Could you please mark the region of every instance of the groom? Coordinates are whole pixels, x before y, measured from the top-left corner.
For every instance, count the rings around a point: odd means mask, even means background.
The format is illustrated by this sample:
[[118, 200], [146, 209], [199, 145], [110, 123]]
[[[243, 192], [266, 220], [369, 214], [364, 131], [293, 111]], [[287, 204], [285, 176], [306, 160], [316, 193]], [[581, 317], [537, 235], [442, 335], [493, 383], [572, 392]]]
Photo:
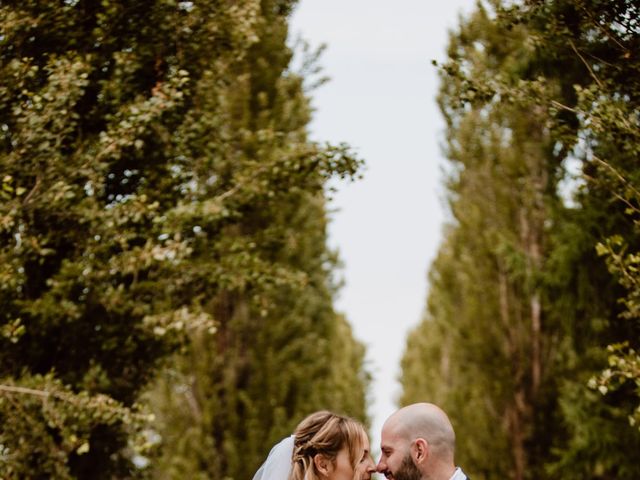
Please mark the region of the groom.
[[455, 436], [452, 426], [446, 414], [438, 406], [428, 403], [417, 403], [402, 408], [390, 416], [383, 425], [381, 437], [381, 456], [377, 466], [377, 471], [384, 474], [389, 480], [464, 480], [468, 478], [454, 462]]

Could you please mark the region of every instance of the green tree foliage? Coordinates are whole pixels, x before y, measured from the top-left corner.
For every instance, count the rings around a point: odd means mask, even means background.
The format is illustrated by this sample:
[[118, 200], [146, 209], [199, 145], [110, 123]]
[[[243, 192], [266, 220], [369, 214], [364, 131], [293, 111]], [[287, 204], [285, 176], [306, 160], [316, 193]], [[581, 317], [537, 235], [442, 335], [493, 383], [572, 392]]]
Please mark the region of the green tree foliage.
[[[225, 296], [218, 308], [219, 329], [215, 337], [199, 335], [192, 344], [184, 360], [180, 360], [168, 371], [150, 395], [158, 415], [157, 430], [166, 441], [153, 478], [216, 478], [250, 478], [275, 442], [291, 433], [296, 424], [308, 413], [323, 408], [344, 412], [362, 419], [366, 419], [364, 393], [367, 380], [363, 375], [364, 348], [354, 341], [348, 324], [332, 310], [326, 267], [332, 263], [325, 246], [322, 202], [314, 201], [302, 209], [284, 205], [280, 212], [289, 211], [290, 215], [286, 215], [287, 245], [275, 247], [274, 253], [285, 256], [287, 264], [310, 274], [302, 288], [281, 288], [262, 293], [260, 304], [250, 303], [241, 295]], [[273, 305], [266, 310], [263, 302]]]
[[[624, 425], [627, 418], [636, 424], [640, 405], [640, 378], [638, 370], [640, 329], [637, 306], [638, 291], [637, 246], [640, 240], [638, 226], [638, 193], [639, 177], [640, 103], [639, 60], [635, 54], [640, 44], [639, 8], [636, 2], [555, 1], [537, 5], [527, 1], [519, 10], [505, 12], [505, 18], [524, 20], [534, 26], [545, 58], [550, 63], [562, 62], [565, 68], [550, 70], [545, 76], [564, 83], [565, 97], [550, 100], [558, 141], [572, 149], [581, 160], [586, 181], [576, 198], [582, 218], [598, 219], [598, 225], [590, 242], [605, 259], [609, 272], [614, 276], [588, 275], [592, 290], [611, 304], [595, 337], [583, 342], [597, 353], [597, 362], [588, 363], [585, 374], [592, 374], [608, 365], [600, 375], [591, 378], [589, 384], [607, 396], [600, 399], [582, 391], [584, 377], [580, 377], [580, 389], [570, 388], [562, 405], [570, 427], [570, 442], [553, 468], [569, 478], [595, 477], [638, 478], [640, 470], [627, 460], [640, 446], [638, 431]], [[594, 288], [612, 279], [620, 282], [617, 289], [603, 292]], [[569, 76], [561, 72], [569, 65], [574, 74]]]
[[[575, 138], [559, 137], [566, 142], [582, 142], [584, 169], [588, 182], [582, 194], [583, 204], [595, 197], [611, 207], [598, 209], [616, 213], [617, 222], [606, 233], [607, 237], [598, 239], [597, 252], [606, 257], [608, 270], [618, 279], [627, 294], [619, 300], [622, 305], [621, 318], [628, 320], [622, 328], [630, 338], [621, 344], [611, 346], [612, 356], [610, 360], [617, 374], [634, 382], [640, 381], [637, 368], [639, 359], [636, 353], [639, 311], [638, 298], [637, 248], [630, 247], [638, 241], [638, 228], [640, 172], [638, 168], [640, 133], [640, 82], [637, 74], [640, 69], [640, 61], [634, 53], [640, 44], [640, 7], [633, 2], [619, 2], [555, 1], [544, 5], [526, 4], [519, 12], [520, 16], [538, 27], [541, 45], [553, 47], [557, 58], [570, 60], [581, 79], [570, 84], [560, 76], [574, 92], [573, 103], [564, 104], [555, 100], [557, 128], [571, 132], [565, 119], [567, 112], [575, 115], [578, 122], [573, 132]], [[606, 386], [609, 374], [605, 373], [600, 386]]]
[[[495, 22], [483, 7], [451, 39], [449, 54], [453, 61], [444, 67], [444, 75], [452, 75], [443, 82], [440, 104], [448, 124], [447, 155], [453, 164], [449, 182], [451, 212], [455, 220], [432, 272], [429, 314], [423, 325], [428, 344], [435, 340], [446, 344], [434, 350], [446, 348], [447, 359], [436, 363], [445, 364], [450, 385], [441, 389], [444, 402], [459, 427], [463, 463], [479, 475], [524, 478], [526, 472], [536, 478], [542, 466], [537, 459], [545, 457], [549, 447], [551, 420], [537, 418], [554, 409], [541, 408], [553, 402], [553, 380], [556, 366], [550, 352], [557, 348], [557, 325], [548, 314], [541, 283], [545, 257], [550, 241], [548, 225], [558, 202], [554, 187], [553, 143], [545, 126], [546, 112], [532, 103], [527, 104], [490, 96], [481, 90], [471, 88], [466, 78], [473, 78], [477, 83], [498, 76], [507, 84], [514, 84], [526, 69], [531, 50], [526, 28], [505, 29]], [[495, 444], [501, 463], [485, 455], [482, 445]], [[427, 392], [412, 392], [407, 380], [406, 402]], [[431, 338], [430, 330], [439, 331]]]
[[[264, 459], [273, 443], [291, 432], [304, 415], [321, 408], [331, 408], [364, 419], [366, 377], [362, 378], [364, 350], [354, 340], [346, 322], [333, 311], [331, 273], [335, 263], [334, 255], [326, 248], [324, 201], [317, 191], [295, 188], [287, 190], [268, 210], [262, 205], [251, 214], [251, 220], [235, 233], [237, 241], [244, 241], [254, 230], [258, 237], [250, 237], [260, 252], [293, 279], [285, 284], [263, 285], [248, 291], [236, 288], [224, 289], [213, 301], [218, 330], [215, 338], [199, 335], [192, 344], [185, 361], [170, 369], [151, 396], [161, 413], [157, 427], [161, 437], [177, 441], [167, 441], [154, 474], [158, 478], [202, 477], [249, 478]], [[283, 135], [305, 141], [305, 126], [308, 119], [307, 103], [299, 78], [290, 73], [283, 79], [273, 71], [283, 72], [291, 56], [286, 44], [286, 19], [276, 15], [257, 30], [260, 41], [253, 46], [245, 66], [248, 84], [260, 89], [237, 97], [238, 108], [259, 110], [245, 117], [239, 128], [265, 130], [277, 125]], [[278, 143], [264, 142], [261, 147], [263, 156], [277, 155]], [[258, 106], [251, 100], [255, 94], [267, 102]]]
[[[447, 155], [452, 164], [448, 185], [453, 220], [431, 272], [427, 314], [409, 338], [403, 364], [404, 403], [432, 397], [451, 411], [460, 442], [460, 461], [481, 478], [637, 478], [640, 473], [632, 459], [640, 444], [637, 428], [628, 426], [637, 419], [638, 393], [637, 251], [638, 239], [638, 72], [638, 11], [634, 2], [559, 1], [486, 3], [452, 35], [448, 62], [442, 66], [441, 106], [447, 122]], [[567, 169], [572, 162], [582, 166], [580, 179], [572, 179]], [[486, 444], [495, 445], [497, 454], [487, 458]], [[575, 192], [570, 200], [565, 192], [567, 182]], [[600, 399], [595, 387], [608, 394]]]
[[[249, 435], [276, 435], [247, 419], [259, 417], [252, 399], [263, 394], [257, 383], [269, 381], [268, 375], [283, 374], [300, 394], [284, 389], [292, 400], [261, 404], [260, 419], [273, 426], [295, 413], [305, 395], [318, 392], [312, 371], [324, 388], [345, 383], [332, 370], [345, 363], [335, 348], [352, 351], [352, 390], [364, 393], [360, 346], [337, 335], [345, 324], [332, 312], [330, 284], [331, 256], [325, 248], [323, 191], [326, 178], [353, 176], [359, 164], [344, 147], [322, 147], [308, 141], [304, 131], [310, 115], [302, 78], [286, 70], [291, 54], [285, 46], [286, 20], [294, 2], [280, 0], [181, 2], [171, 0], [119, 1], [4, 1], [0, 7], [0, 196], [0, 424], [0, 475], [10, 478], [127, 478], [143, 475], [132, 461], [150, 433], [139, 396], [184, 339], [189, 356], [175, 360], [210, 375], [212, 390], [201, 393], [216, 398], [202, 413], [204, 428], [231, 425], [208, 454], [230, 463], [229, 472], [243, 472], [257, 461], [257, 450], [246, 464], [235, 448]], [[281, 350], [301, 351], [314, 361], [307, 370], [302, 355], [297, 382], [290, 379], [282, 359], [274, 358], [275, 369], [252, 369], [268, 362], [270, 335], [278, 338]], [[364, 409], [358, 392], [343, 407]]]

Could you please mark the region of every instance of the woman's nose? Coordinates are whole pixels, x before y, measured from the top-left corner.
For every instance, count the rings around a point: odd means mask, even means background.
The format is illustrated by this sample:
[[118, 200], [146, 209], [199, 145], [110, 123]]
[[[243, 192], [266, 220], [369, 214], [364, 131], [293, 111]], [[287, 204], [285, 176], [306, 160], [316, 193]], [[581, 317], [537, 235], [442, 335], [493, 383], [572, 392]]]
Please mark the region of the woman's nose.
[[367, 471], [368, 473], [372, 473], [377, 471], [376, 468], [376, 466], [373, 460], [371, 458], [369, 462], [368, 461]]

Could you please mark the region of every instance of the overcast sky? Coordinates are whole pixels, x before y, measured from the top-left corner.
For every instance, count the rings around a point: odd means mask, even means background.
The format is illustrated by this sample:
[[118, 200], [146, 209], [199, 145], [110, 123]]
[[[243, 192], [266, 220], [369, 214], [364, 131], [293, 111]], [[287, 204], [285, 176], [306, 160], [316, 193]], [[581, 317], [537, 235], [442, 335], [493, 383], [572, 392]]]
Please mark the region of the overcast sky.
[[436, 70], [430, 60], [444, 60], [449, 30], [457, 26], [459, 13], [471, 11], [474, 0], [301, 0], [292, 18], [290, 36], [300, 35], [313, 45], [328, 44], [320, 62], [331, 81], [314, 92], [315, 115], [311, 128], [313, 140], [349, 143], [367, 164], [363, 181], [341, 185], [330, 207], [336, 209], [330, 228], [330, 245], [339, 249], [344, 265], [342, 272], [346, 283], [337, 302], [337, 308], [346, 314], [358, 338], [367, 346], [369, 367], [375, 377], [371, 389], [372, 448], [378, 452], [381, 424], [395, 408], [400, 389], [397, 381], [400, 371], [399, 365], [408, 331], [420, 321], [426, 300], [428, 267], [437, 251], [444, 215], [440, 169], [444, 162], [440, 147], [443, 137], [444, 124], [435, 102], [438, 85]]

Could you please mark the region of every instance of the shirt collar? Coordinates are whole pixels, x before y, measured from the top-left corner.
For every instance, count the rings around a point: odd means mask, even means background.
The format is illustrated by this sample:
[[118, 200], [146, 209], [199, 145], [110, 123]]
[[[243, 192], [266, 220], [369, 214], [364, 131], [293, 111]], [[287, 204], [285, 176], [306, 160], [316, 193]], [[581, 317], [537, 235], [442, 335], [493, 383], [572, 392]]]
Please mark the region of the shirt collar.
[[462, 471], [460, 467], [457, 467], [454, 472], [452, 476], [451, 475], [450, 480], [466, 480], [467, 478], [465, 474]]

